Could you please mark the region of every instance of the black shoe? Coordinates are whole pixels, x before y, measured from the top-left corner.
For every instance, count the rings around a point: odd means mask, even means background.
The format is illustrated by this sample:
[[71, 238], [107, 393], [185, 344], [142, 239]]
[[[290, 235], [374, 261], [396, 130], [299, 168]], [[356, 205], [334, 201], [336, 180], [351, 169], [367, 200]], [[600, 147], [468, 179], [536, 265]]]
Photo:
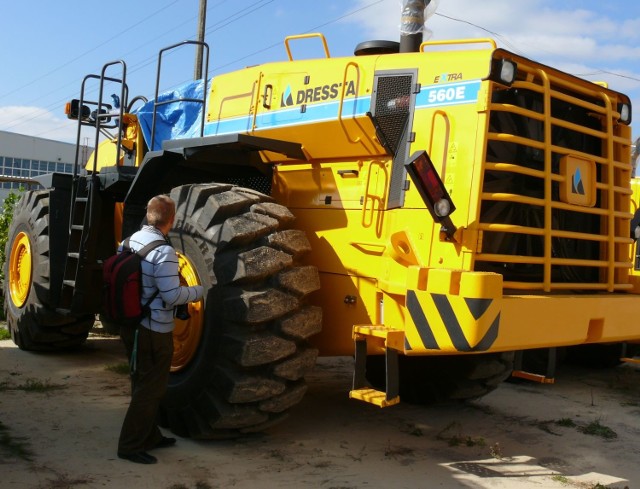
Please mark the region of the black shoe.
[[156, 444], [154, 448], [165, 448], [173, 446], [176, 444], [176, 438], [169, 437], [165, 437], [163, 436], [160, 441]]
[[153, 464], [157, 463], [157, 458], [145, 452], [137, 452], [129, 454], [118, 452], [118, 457], [135, 463], [144, 464]]

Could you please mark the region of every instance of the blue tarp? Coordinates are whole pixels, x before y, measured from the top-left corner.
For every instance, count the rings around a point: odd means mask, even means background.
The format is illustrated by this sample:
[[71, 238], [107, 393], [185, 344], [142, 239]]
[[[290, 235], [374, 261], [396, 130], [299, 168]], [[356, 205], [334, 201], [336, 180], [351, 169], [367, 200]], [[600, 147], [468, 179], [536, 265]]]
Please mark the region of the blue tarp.
[[[132, 112], [138, 117], [147, 146], [152, 150], [161, 150], [163, 141], [184, 138], [199, 137], [202, 117], [205, 111], [201, 103], [182, 101], [160, 105], [156, 108], [156, 121], [154, 147], [151, 148], [151, 136], [153, 120], [154, 101], [152, 100]], [[202, 99], [204, 84], [202, 79], [185, 83], [170, 91], [158, 95], [158, 103], [174, 100], [185, 99]]]

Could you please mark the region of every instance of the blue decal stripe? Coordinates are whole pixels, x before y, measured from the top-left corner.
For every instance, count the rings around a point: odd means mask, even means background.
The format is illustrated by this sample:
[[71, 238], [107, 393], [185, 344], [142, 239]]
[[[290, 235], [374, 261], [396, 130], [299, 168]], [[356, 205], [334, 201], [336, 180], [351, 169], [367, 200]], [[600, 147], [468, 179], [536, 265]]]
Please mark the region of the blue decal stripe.
[[437, 85], [433, 85], [422, 88], [416, 99], [416, 108], [420, 109], [425, 108], [466, 104], [471, 103], [475, 103], [478, 99], [481, 83], [479, 79], [474, 81]]
[[[286, 108], [260, 114], [256, 118], [257, 129], [282, 128], [297, 125], [331, 121], [337, 119], [340, 102], [333, 102], [307, 105], [305, 113], [301, 112], [301, 105], [293, 108]], [[237, 118], [225, 119], [205, 124], [205, 135], [214, 135], [250, 131], [253, 119], [251, 115]], [[349, 118], [363, 116], [370, 110], [370, 103], [371, 97], [363, 97], [346, 99], [343, 104], [342, 111], [342, 117]]]
[[[259, 114], [256, 118], [257, 129], [282, 128], [297, 125], [337, 120], [340, 101], [331, 101], [333, 102], [307, 105], [305, 113], [301, 112], [301, 106], [280, 109], [266, 113]], [[481, 85], [480, 80], [423, 87], [416, 97], [416, 109], [432, 108], [473, 103], [477, 101]], [[205, 136], [242, 132], [250, 132], [252, 128], [253, 116], [248, 115], [240, 117], [205, 123]], [[364, 116], [370, 109], [371, 103], [371, 96], [344, 99], [342, 110], [342, 117], [347, 118]]]

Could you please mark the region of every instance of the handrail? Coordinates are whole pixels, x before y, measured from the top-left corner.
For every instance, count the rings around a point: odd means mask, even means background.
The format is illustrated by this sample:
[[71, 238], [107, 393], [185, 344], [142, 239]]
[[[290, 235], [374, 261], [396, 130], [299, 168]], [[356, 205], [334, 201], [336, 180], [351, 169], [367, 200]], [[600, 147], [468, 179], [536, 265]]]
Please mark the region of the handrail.
[[[345, 65], [345, 69], [343, 73], [342, 89], [340, 98], [339, 102], [338, 113], [338, 120], [340, 124], [342, 129], [350, 143], [355, 144], [361, 141], [360, 135], [356, 137], [353, 141], [349, 135], [342, 117], [343, 115], [344, 101], [346, 93], [347, 85], [347, 80], [348, 72], [350, 67], [354, 67], [357, 73], [357, 89], [361, 88], [360, 87], [360, 67], [356, 62], [350, 61]], [[355, 99], [357, 99], [357, 91], [356, 95]]]
[[[204, 136], [204, 128], [207, 91], [209, 56], [209, 47], [207, 43], [200, 41], [190, 40], [186, 40], [164, 48], [159, 51], [156, 79], [155, 96], [154, 96], [151, 138], [150, 151], [154, 150], [157, 108], [162, 105], [166, 105], [179, 102], [193, 102], [202, 104], [203, 113], [201, 118], [200, 137]], [[162, 102], [158, 102], [160, 80], [162, 60], [162, 56], [164, 52], [183, 46], [188, 44], [201, 46], [206, 49], [205, 66], [203, 78], [204, 85], [203, 90], [203, 94], [201, 99], [191, 98], [180, 98], [168, 100]]]
[[486, 43], [491, 45], [493, 49], [497, 49], [497, 45], [494, 39], [488, 38], [480, 38], [476, 39], [456, 39], [452, 40], [430, 41], [426, 41], [420, 44], [420, 52], [424, 52], [426, 47], [437, 46], [466, 45], [464, 44], [481, 44]]
[[[118, 124], [116, 152], [116, 160], [115, 164], [118, 165], [120, 160], [122, 133], [120, 129], [122, 123], [124, 110], [128, 102], [127, 101], [128, 94], [126, 88], [126, 63], [121, 60], [117, 60], [105, 64], [102, 69], [100, 79], [98, 105], [98, 109], [96, 115], [96, 130], [93, 165], [92, 170], [94, 174], [97, 170], [97, 157], [99, 144], [100, 126], [100, 119], [109, 118], [114, 114], [109, 114], [103, 115], [100, 111], [103, 104], [104, 81], [108, 81], [121, 82], [120, 104], [118, 116]], [[122, 65], [122, 76], [121, 80], [113, 79], [105, 76], [108, 67], [118, 64]]]
[[288, 57], [289, 61], [293, 61], [293, 57], [290, 49], [289, 42], [292, 40], [296, 40], [312, 38], [318, 37], [322, 42], [326, 58], [330, 58], [330, 55], [328, 45], [326, 39], [323, 34], [319, 33], [310, 33], [308, 34], [294, 35], [286, 37], [284, 42]]

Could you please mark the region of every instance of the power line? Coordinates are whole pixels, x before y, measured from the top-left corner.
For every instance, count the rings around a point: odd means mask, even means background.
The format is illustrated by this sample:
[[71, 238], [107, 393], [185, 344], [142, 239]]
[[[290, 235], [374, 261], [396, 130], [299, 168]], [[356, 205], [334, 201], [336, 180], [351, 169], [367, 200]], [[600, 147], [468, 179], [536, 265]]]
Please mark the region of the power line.
[[130, 26], [94, 47], [90, 49], [39, 77], [15, 89], [0, 95], [0, 99], [4, 98], [15, 93], [40, 81], [48, 76], [61, 70], [81, 58], [103, 46], [109, 42], [117, 38], [141, 24], [148, 21], [150, 19], [171, 6], [179, 2], [179, 0], [174, 0], [173, 2], [161, 8], [150, 15]]
[[[252, 13], [265, 6], [273, 2], [275, 0], [260, 0], [247, 7], [245, 7], [228, 16], [207, 29], [208, 34], [217, 31], [246, 16], [246, 9], [250, 7], [259, 6], [251, 11]], [[321, 28], [347, 18], [381, 3], [386, 0], [378, 0], [371, 3], [308, 29], [302, 33], [306, 33], [316, 31]], [[214, 72], [220, 71], [223, 68], [236, 63], [250, 57], [281, 45], [281, 41], [251, 53], [218, 67]], [[156, 61], [157, 57], [151, 56], [144, 59], [139, 63], [132, 66], [128, 73], [132, 74], [143, 69]], [[15, 127], [18, 127], [41, 117], [41, 115], [34, 115], [33, 117], [19, 121], [7, 127], [3, 130], [9, 130]], [[71, 97], [66, 97], [46, 106], [47, 109], [51, 109], [64, 103]], [[219, 6], [228, 0], [223, 0], [206, 10]], [[40, 132], [41, 135], [57, 130], [57, 128], [52, 128], [51, 130]], [[174, 87], [189, 80], [186, 79], [172, 87]], [[139, 47], [127, 53], [138, 51]], [[144, 45], [148, 44], [152, 41], [142, 44]], [[88, 92], [93, 94], [93, 90]]]
[[575, 76], [584, 77], [589, 76], [593, 76], [601, 74], [606, 74], [618, 77], [640, 82], [640, 78], [609, 71], [608, 70], [598, 69], [597, 71], [585, 73], [574, 73]]
[[[354, 10], [324, 23], [312, 27], [301, 33], [305, 34], [314, 32], [322, 28], [356, 14], [383, 2], [384, 0], [378, 0], [366, 6]], [[229, 62], [223, 65], [218, 66], [214, 72], [220, 71], [224, 68], [232, 65], [238, 62], [282, 45], [282, 41], [270, 45]]]
[[[457, 22], [466, 24], [484, 31], [498, 38], [514, 52], [514, 53], [524, 55], [513, 43], [509, 42], [506, 36], [490, 30], [467, 20], [436, 12], [435, 15]], [[583, 74], [573, 73], [574, 76], [584, 77], [585, 76], [593, 76], [599, 74], [605, 74], [640, 82], [640, 78], [611, 71], [598, 68], [596, 72]]]

